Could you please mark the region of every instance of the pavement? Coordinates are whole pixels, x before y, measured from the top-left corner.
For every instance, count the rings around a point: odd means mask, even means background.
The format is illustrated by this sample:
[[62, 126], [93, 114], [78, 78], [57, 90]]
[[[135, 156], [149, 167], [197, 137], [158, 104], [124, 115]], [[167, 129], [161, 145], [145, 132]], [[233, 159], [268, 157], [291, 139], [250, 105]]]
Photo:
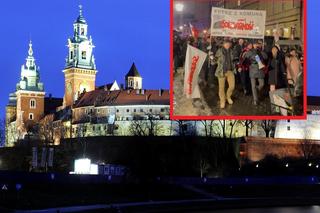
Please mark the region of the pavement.
[[176, 70], [178, 71], [173, 75], [174, 83], [173, 87], [174, 91], [174, 109], [173, 114], [176, 116], [260, 116], [271, 115], [271, 109], [270, 100], [267, 94], [267, 87], [266, 89], [264, 98], [260, 102], [258, 106], [253, 106], [253, 99], [251, 94], [247, 96], [244, 94], [239, 81], [236, 81], [236, 88], [232, 98], [235, 104], [231, 105], [227, 104], [225, 109], [220, 109], [219, 105], [218, 88], [218, 82], [216, 78], [213, 73], [208, 73], [207, 75], [202, 71], [199, 78], [199, 84], [201, 92], [201, 99], [187, 99], [183, 93], [184, 75], [184, 68], [182, 67]]

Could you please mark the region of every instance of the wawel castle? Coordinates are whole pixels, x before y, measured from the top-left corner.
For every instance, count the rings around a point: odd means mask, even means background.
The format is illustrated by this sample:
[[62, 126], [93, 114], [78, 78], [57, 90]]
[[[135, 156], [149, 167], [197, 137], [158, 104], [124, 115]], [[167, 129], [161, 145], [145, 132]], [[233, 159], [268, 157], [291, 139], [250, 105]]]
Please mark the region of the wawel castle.
[[[29, 44], [29, 49], [25, 64], [21, 68], [21, 76], [19, 81], [16, 86], [16, 91], [10, 94], [9, 98], [9, 102], [6, 108], [6, 146], [13, 146], [15, 142], [22, 139], [31, 138], [41, 139], [49, 141], [55, 144], [59, 144], [62, 138], [113, 135], [168, 134], [165, 127], [169, 122], [169, 91], [160, 89], [154, 90], [147, 90], [142, 87], [142, 78], [137, 69], [134, 63], [125, 77], [125, 85], [119, 85], [115, 80], [113, 83], [101, 86], [95, 84], [97, 72], [95, 58], [93, 53], [94, 45], [92, 39], [88, 35], [88, 25], [82, 13], [82, 9], [80, 6], [80, 13], [73, 25], [73, 37], [68, 39], [68, 54], [66, 58], [66, 63], [63, 72], [65, 79], [65, 93], [63, 98], [55, 98], [50, 95], [46, 96], [44, 84], [40, 80], [40, 71], [38, 66], [36, 65], [31, 41]], [[151, 123], [157, 127], [156, 132], [153, 128], [151, 133], [148, 132], [148, 127], [145, 127], [146, 123]]]

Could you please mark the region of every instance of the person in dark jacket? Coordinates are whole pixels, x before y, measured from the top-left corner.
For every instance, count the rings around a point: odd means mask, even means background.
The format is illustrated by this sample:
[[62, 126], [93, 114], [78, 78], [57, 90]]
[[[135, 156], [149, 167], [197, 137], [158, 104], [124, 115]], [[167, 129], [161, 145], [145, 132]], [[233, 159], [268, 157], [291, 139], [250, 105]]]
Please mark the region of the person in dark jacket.
[[237, 67], [237, 71], [240, 73], [240, 77], [243, 90], [245, 95], [247, 95], [249, 94], [250, 82], [249, 74], [250, 60], [244, 57], [246, 56], [246, 55], [253, 47], [252, 43], [248, 43], [240, 55], [240, 58], [239, 63]]
[[[267, 59], [267, 55], [264, 52], [259, 49], [260, 45], [256, 40], [253, 45], [253, 49], [252, 49], [245, 55], [245, 59], [248, 59], [250, 62], [249, 71], [249, 75], [251, 83], [251, 87], [253, 96], [253, 103], [254, 105], [258, 105], [259, 97], [258, 93], [261, 94], [264, 87], [264, 82], [265, 74], [263, 70], [264, 67], [263, 62]], [[257, 82], [258, 80], [258, 84], [257, 86]]]
[[268, 82], [270, 86], [270, 91], [273, 91], [279, 88], [281, 88], [285, 86], [285, 71], [286, 73], [285, 67], [284, 60], [283, 56], [281, 52], [277, 46], [273, 46], [271, 51], [272, 53], [272, 57], [269, 61], [268, 67], [268, 71], [269, 75]]
[[[231, 99], [235, 86], [235, 79], [234, 72], [233, 72], [235, 68], [232, 50], [231, 47], [232, 43], [228, 40], [225, 40], [222, 47], [216, 52], [217, 64], [215, 75], [218, 79], [219, 87], [220, 109], [226, 108], [225, 107], [226, 100], [231, 106], [233, 104], [233, 100]], [[225, 93], [225, 84], [226, 80], [228, 82], [228, 86], [227, 93]]]
[[233, 50], [234, 56], [234, 60], [237, 62], [241, 61], [240, 60], [241, 53], [242, 53], [245, 47], [244, 39], [241, 38], [237, 41], [239, 42], [234, 46]]

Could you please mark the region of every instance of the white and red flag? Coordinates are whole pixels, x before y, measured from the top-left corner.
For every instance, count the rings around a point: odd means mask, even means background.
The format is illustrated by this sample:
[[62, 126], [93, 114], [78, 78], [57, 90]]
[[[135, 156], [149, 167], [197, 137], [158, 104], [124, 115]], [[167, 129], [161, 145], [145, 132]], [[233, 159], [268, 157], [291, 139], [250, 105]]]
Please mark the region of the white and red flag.
[[188, 98], [200, 98], [200, 91], [198, 82], [199, 76], [199, 74], [206, 59], [207, 55], [208, 54], [190, 45], [188, 45], [186, 56], [185, 65], [184, 87], [184, 93], [187, 97]]
[[189, 24], [192, 36], [195, 38], [198, 38], [199, 34], [199, 32], [190, 22]]

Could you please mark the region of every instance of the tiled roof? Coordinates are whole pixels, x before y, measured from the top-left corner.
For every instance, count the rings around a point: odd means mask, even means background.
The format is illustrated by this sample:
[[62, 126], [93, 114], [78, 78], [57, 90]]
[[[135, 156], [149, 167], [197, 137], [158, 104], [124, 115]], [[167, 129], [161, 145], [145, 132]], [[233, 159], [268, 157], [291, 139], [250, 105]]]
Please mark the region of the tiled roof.
[[141, 76], [137, 69], [135, 65], [135, 63], [133, 63], [129, 71], [126, 75], [127, 78], [129, 76], [134, 77], [141, 77]]
[[106, 91], [103, 89], [96, 89], [96, 90], [84, 93], [80, 97], [73, 107], [76, 108], [87, 106], [105, 106], [128, 105], [170, 105], [170, 99], [169, 90], [129, 90], [131, 89], [126, 90]]

